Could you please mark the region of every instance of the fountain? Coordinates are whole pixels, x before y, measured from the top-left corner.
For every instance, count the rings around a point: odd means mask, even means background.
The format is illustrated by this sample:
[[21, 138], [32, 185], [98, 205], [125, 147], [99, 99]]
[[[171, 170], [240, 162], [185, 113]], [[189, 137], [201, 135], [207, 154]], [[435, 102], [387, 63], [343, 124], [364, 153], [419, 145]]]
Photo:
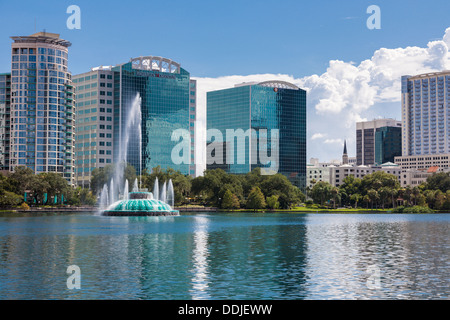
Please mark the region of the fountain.
[[[112, 216], [135, 216], [158, 215], [179, 215], [179, 211], [172, 209], [173, 205], [173, 188], [171, 181], [169, 181], [169, 187], [167, 190], [165, 181], [160, 193], [159, 190], [159, 184], [157, 177], [154, 186], [153, 194], [146, 189], [140, 189], [142, 172], [142, 131], [141, 98], [138, 92], [128, 108], [127, 115], [120, 146], [119, 154], [119, 158], [114, 168], [114, 177], [110, 180], [109, 187], [105, 184], [100, 195], [100, 214]], [[129, 184], [128, 180], [124, 181], [124, 172], [128, 158], [127, 156], [130, 140], [129, 139], [137, 135], [138, 149], [138, 162], [139, 182], [136, 177], [132, 188], [132, 192], [129, 192]], [[166, 203], [166, 191], [169, 196], [170, 205]]]
[[[127, 194], [129, 195], [124, 194], [123, 199], [109, 205], [102, 213], [103, 215], [110, 216], [179, 216], [179, 210], [173, 210], [171, 205], [159, 199], [155, 199], [152, 193], [147, 191], [147, 189], [137, 189], [133, 187], [133, 191]], [[165, 186], [162, 193], [165, 197]], [[127, 188], [127, 181], [124, 189], [125, 191]]]

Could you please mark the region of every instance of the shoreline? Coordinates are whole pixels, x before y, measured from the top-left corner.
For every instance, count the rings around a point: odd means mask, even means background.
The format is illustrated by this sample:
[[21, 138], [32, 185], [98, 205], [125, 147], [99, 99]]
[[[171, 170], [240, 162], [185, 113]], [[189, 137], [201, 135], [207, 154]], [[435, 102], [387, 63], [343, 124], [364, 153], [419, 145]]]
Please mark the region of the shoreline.
[[[174, 210], [177, 210], [181, 213], [185, 212], [186, 213], [190, 212], [197, 213], [205, 212], [218, 213], [287, 213], [310, 214], [432, 214], [437, 213], [435, 214], [450, 213], [447, 211], [436, 211], [432, 213], [396, 213], [391, 209], [305, 209], [276, 209], [278, 210], [263, 209], [253, 210], [249, 209], [227, 210], [214, 207], [175, 207]], [[24, 210], [19, 208], [10, 208], [0, 209], [0, 213], [17, 213], [21, 214], [28, 213], [32, 214], [37, 213], [49, 214], [50, 213], [54, 214], [73, 213], [93, 213], [98, 212], [99, 208], [97, 207], [32, 207], [28, 210]]]

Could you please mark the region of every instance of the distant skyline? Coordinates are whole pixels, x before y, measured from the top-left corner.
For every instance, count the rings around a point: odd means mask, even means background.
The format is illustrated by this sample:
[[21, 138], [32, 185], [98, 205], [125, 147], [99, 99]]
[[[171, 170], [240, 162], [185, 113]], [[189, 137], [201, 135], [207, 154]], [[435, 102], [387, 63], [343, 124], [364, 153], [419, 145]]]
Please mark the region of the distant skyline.
[[[427, 1], [324, 1], [190, 1], [103, 1], [32, 1], [0, 2], [1, 21], [0, 42], [0, 72], [10, 72], [10, 36], [27, 35], [44, 30], [58, 34], [73, 44], [69, 49], [69, 69], [74, 74], [85, 72], [98, 65], [114, 65], [128, 61], [133, 57], [149, 55], [163, 56], [178, 62], [198, 81], [198, 100], [200, 127], [205, 125], [206, 92], [229, 87], [241, 82], [275, 79], [289, 81], [308, 91], [308, 159], [314, 157], [324, 161], [341, 158], [344, 139], [346, 139], [350, 158], [355, 155], [355, 122], [381, 117], [400, 119], [400, 76], [450, 69], [450, 34], [448, 16], [450, 2], [443, 0]], [[70, 30], [66, 28], [67, 7], [74, 4], [81, 8], [81, 30]], [[374, 4], [381, 8], [381, 30], [370, 30], [366, 27], [367, 7]]]

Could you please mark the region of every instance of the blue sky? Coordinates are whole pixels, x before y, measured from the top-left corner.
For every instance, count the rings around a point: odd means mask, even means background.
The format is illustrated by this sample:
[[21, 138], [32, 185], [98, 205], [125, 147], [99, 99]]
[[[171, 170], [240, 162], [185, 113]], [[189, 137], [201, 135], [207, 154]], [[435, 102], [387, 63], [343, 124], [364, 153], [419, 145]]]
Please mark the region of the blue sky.
[[[394, 73], [396, 66], [385, 62], [396, 54], [405, 54], [391, 61], [396, 64], [405, 60], [409, 53], [401, 51], [410, 47], [426, 49], [430, 42], [441, 41], [449, 25], [450, 0], [421, 1], [413, 0], [384, 1], [346, 0], [289, 1], [245, 0], [140, 1], [58, 0], [24, 1], [0, 1], [0, 72], [9, 72], [11, 35], [30, 35], [44, 29], [49, 32], [60, 33], [61, 37], [72, 42], [69, 55], [69, 69], [75, 74], [88, 71], [92, 67], [126, 62], [132, 57], [147, 55], [163, 56], [177, 61], [195, 77], [199, 78], [199, 93], [203, 95], [205, 91], [230, 85], [235, 81], [263, 78], [278, 75], [306, 88], [309, 94], [308, 99], [308, 157], [318, 157], [322, 160], [341, 157], [343, 139], [348, 139], [349, 154], [354, 156], [354, 126], [333, 123], [338, 115], [344, 118], [350, 111], [353, 120], [381, 117], [400, 117], [399, 102], [394, 93], [376, 83], [381, 69], [386, 71], [384, 75]], [[430, 64], [429, 60], [437, 59], [434, 52], [441, 47], [426, 51], [414, 51], [415, 62], [401, 66], [401, 70], [410, 74], [426, 70], [437, 70], [446, 64]], [[81, 30], [70, 30], [66, 28], [67, 7], [74, 4], [81, 8]], [[374, 4], [381, 8], [381, 30], [370, 30], [366, 27], [367, 7]], [[357, 75], [351, 78], [353, 89], [358, 88], [358, 99], [353, 99], [350, 88], [346, 102], [336, 102], [336, 94], [346, 89], [346, 76], [352, 72]], [[379, 53], [380, 58], [368, 69], [362, 61], [373, 60], [382, 47], [393, 51]], [[332, 62], [336, 60], [344, 63], [331, 68]], [[361, 84], [359, 78], [368, 74], [368, 79]], [[344, 70], [345, 77], [336, 74], [336, 70]], [[399, 82], [392, 80], [391, 87], [395, 89]], [[361, 86], [367, 86], [367, 94], [360, 90]], [[204, 104], [204, 98], [199, 96], [199, 103]], [[367, 109], [363, 106], [368, 96]], [[323, 147], [328, 136], [328, 147]], [[423, 54], [430, 56], [421, 60]]]
[[[26, 35], [34, 33], [36, 20], [37, 32], [45, 29], [49, 32], [60, 33], [62, 37], [72, 42], [70, 68], [75, 74], [100, 64], [114, 64], [126, 61], [131, 57], [143, 55], [158, 55], [168, 57], [179, 62], [196, 77], [213, 77], [238, 74], [275, 73], [291, 74], [297, 77], [324, 72], [330, 59], [358, 62], [365, 59], [380, 47], [403, 47], [411, 45], [425, 45], [428, 41], [442, 36], [442, 31], [449, 26], [448, 13], [450, 9], [450, 2], [445, 0], [421, 1], [414, 0], [402, 1], [321, 0], [315, 1], [218, 0], [166, 1], [76, 1], [27, 1], [0, 1], [1, 22], [0, 35], [0, 47], [9, 48], [11, 35]], [[380, 6], [382, 13], [382, 30], [371, 30], [366, 29], [367, 8], [371, 3]], [[81, 8], [82, 30], [67, 30], [66, 25], [67, 15], [66, 8], [73, 3]], [[0, 70], [9, 70], [9, 50], [0, 50]]]

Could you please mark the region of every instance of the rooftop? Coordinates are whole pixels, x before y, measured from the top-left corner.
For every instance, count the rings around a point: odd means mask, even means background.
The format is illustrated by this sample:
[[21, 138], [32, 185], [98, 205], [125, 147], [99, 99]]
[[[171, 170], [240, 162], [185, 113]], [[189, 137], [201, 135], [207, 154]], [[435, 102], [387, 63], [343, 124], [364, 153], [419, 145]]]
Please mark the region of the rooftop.
[[413, 76], [408, 79], [409, 80], [415, 80], [425, 78], [440, 76], [446, 75], [450, 75], [450, 70], [445, 70], [445, 71], [430, 73], [426, 73]]
[[173, 73], [180, 74], [180, 64], [170, 59], [157, 56], [140, 56], [142, 57], [133, 58], [129, 61], [132, 63], [132, 68], [135, 69], [150, 71], [156, 71], [169, 73]]
[[12, 36], [11, 39], [14, 40], [14, 43], [45, 43], [59, 45], [66, 47], [70, 47], [71, 43], [70, 42], [60, 38], [60, 35], [55, 33], [50, 33], [43, 31], [45, 32], [40, 32], [33, 34], [29, 36]]

